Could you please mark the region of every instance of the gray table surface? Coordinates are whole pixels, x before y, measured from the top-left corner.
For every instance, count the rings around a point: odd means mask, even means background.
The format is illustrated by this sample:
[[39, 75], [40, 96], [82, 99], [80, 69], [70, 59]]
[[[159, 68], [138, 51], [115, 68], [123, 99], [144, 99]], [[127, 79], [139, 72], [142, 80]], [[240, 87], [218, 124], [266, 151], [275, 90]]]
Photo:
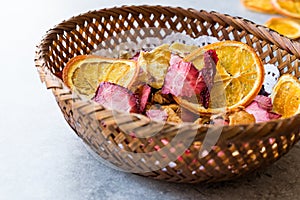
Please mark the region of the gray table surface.
[[56, 200], [111, 199], [115, 200], [120, 199], [224, 199], [299, 199], [298, 195], [300, 191], [300, 150], [299, 143], [285, 156], [268, 168], [243, 178], [225, 183], [199, 185], [173, 184], [144, 178], [111, 169], [92, 157], [64, 120], [56, 103], [51, 91], [46, 90], [45, 85], [41, 84], [33, 62], [35, 47], [47, 30], [63, 20], [91, 10], [121, 5], [144, 4], [157, 4], [212, 10], [236, 16], [240, 16], [260, 24], [264, 23], [271, 16], [248, 11], [241, 5], [239, 0], [177, 0], [167, 1], [149, 0], [145, 1], [133, 0], [120, 1], [78, 0], [30, 0], [24, 1], [18, 0], [16, 1], [7, 1], [1, 8], [1, 46], [0, 50], [1, 62], [0, 85], [1, 89], [0, 108], [0, 199]]

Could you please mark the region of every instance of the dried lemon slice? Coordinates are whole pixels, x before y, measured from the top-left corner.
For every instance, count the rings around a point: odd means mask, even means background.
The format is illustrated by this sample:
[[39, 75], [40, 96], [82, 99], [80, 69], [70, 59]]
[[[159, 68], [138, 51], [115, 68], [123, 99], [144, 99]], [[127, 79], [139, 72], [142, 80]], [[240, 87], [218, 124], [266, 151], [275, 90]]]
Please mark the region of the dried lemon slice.
[[201, 69], [203, 66], [202, 57], [204, 51], [211, 49], [215, 50], [218, 56], [219, 60], [216, 67], [217, 73], [214, 79], [214, 84], [210, 93], [210, 103], [207, 109], [202, 106], [202, 105], [190, 102], [184, 99], [178, 98], [177, 99], [181, 105], [196, 113], [217, 113], [224, 112], [224, 109], [229, 110], [242, 106], [248, 105], [258, 94], [262, 86], [264, 78], [264, 69], [261, 60], [253, 49], [249, 46], [241, 42], [233, 41], [225, 41], [207, 45], [193, 52], [184, 59], [188, 61], [193, 62], [196, 68]]
[[271, 2], [275, 10], [279, 13], [283, 15], [295, 18], [300, 18], [300, 1], [298, 0], [271, 0]]
[[286, 36], [292, 39], [296, 39], [300, 37], [300, 21], [298, 20], [293, 19], [289, 18], [283, 18], [276, 17], [269, 19], [265, 24], [265, 26], [269, 27], [269, 28], [274, 30], [281, 34]]
[[292, 116], [298, 113], [300, 113], [300, 81], [291, 75], [287, 74], [280, 76], [279, 80], [273, 89], [271, 96], [273, 104], [273, 111], [277, 113], [282, 115], [283, 118], [287, 118]]
[[272, 14], [277, 13], [272, 5], [270, 0], [241, 0], [241, 2], [247, 9], [258, 12], [268, 13]]
[[88, 97], [89, 98], [93, 97], [100, 82], [105, 82], [103, 81], [114, 83], [122, 86], [128, 88], [132, 85], [138, 73], [139, 69], [136, 62], [132, 60], [113, 59], [109, 58], [104, 58], [99, 56], [89, 55], [81, 55], [71, 59], [63, 70], [63, 80], [66, 85], [80, 94]]

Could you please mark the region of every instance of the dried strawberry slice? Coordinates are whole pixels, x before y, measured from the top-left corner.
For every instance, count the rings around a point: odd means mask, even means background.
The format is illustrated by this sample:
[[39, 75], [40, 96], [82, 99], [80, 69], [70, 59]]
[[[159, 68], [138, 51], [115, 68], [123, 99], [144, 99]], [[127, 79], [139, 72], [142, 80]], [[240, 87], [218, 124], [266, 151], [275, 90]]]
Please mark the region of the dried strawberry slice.
[[218, 58], [215, 50], [209, 50], [204, 53], [203, 58], [204, 56], [204, 67], [199, 71], [199, 75], [197, 81], [196, 93], [198, 98], [198, 101], [202, 104], [204, 108], [208, 108], [209, 104], [210, 95], [210, 91], [213, 86], [214, 79], [216, 72], [216, 65], [218, 61]]
[[151, 120], [158, 121], [166, 121], [168, 117], [168, 113], [163, 109], [149, 109], [151, 110], [147, 110], [146, 114]]
[[216, 67], [218, 60], [218, 58], [215, 50], [209, 50], [204, 53], [204, 67], [200, 70], [198, 80], [199, 82], [199, 78], [200, 78], [204, 79], [205, 83], [210, 91], [213, 85], [214, 79], [216, 72]]
[[[213, 59], [211, 60], [215, 63], [213, 64], [217, 64], [217, 63], [219, 60], [218, 56], [215, 50], [211, 49], [209, 50], [208, 50], [204, 53], [204, 57], [206, 57], [203, 59]], [[206, 60], [205, 62], [211, 62], [210, 60]]]
[[271, 98], [269, 97], [267, 97], [263, 95], [258, 95], [254, 98], [254, 102], [255, 100], [261, 108], [268, 111], [271, 111], [273, 107]]
[[172, 55], [171, 58], [170, 62], [170, 66], [165, 77], [164, 84], [161, 93], [164, 94], [171, 94], [175, 96], [185, 96], [190, 97], [194, 95], [195, 93], [194, 88], [195, 90], [198, 75], [198, 71], [191, 62], [186, 62], [182, 60], [183, 59], [178, 56]]
[[257, 95], [250, 105], [248, 105], [245, 109], [248, 113], [253, 114], [256, 120], [256, 122], [263, 122], [271, 120], [280, 118], [282, 116], [271, 111], [273, 106], [272, 103], [271, 98], [261, 95]]
[[272, 120], [275, 119], [273, 120], [281, 118], [283, 116], [281, 115], [273, 112], [269, 112], [268, 115], [270, 116], [268, 116], [270, 120]]
[[145, 84], [137, 88], [136, 92], [135, 92], [138, 97], [139, 97], [140, 107], [140, 111], [141, 113], [144, 112], [146, 106], [148, 101], [151, 94], [151, 87], [149, 85]]
[[212, 89], [214, 77], [216, 73], [216, 65], [218, 61], [218, 58], [215, 50], [209, 50], [204, 53], [203, 57], [204, 61], [204, 67], [200, 70], [196, 69], [192, 62], [186, 62], [177, 56], [171, 56], [170, 66], [166, 75], [163, 88], [162, 89], [162, 94], [168, 94], [170, 93], [175, 96], [188, 97], [197, 96], [198, 102], [206, 108], [208, 108], [209, 101], [210, 95], [209, 91]]
[[116, 84], [108, 82], [101, 82], [97, 90], [94, 98], [93, 96], [93, 100], [107, 108], [110, 109], [127, 112], [134, 113], [138, 113], [139, 111], [139, 106], [138, 99], [135, 94], [134, 94], [129, 90], [126, 88]]

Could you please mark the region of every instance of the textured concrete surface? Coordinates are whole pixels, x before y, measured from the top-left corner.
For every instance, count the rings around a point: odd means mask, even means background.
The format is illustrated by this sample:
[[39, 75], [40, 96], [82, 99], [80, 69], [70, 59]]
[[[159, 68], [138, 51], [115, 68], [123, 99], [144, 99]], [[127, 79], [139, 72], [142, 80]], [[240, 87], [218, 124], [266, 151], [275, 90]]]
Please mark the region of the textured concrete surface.
[[[141, 177], [117, 171], [112, 170], [99, 163], [92, 167], [92, 171], [90, 166], [94, 161], [85, 162], [83, 171], [90, 174], [88, 175], [83, 173], [82, 176], [91, 176], [90, 183], [93, 187], [87, 187], [87, 184], [77, 176], [79, 184], [84, 187], [79, 189], [83, 191], [86, 199], [96, 199], [100, 197], [103, 199], [149, 199], [153, 200], [160, 199], [170, 199], [174, 200], [187, 199], [212, 199], [216, 200], [229, 199], [247, 199], [251, 200], [256, 199], [284, 199], [295, 200], [299, 199], [300, 185], [300, 173], [299, 175], [300, 160], [299, 156], [300, 150], [300, 146], [298, 143], [290, 153], [285, 156], [273, 165], [267, 168], [241, 178], [231, 181], [219, 183], [201, 184], [191, 185], [193, 184], [177, 184], [164, 182]], [[97, 170], [98, 166], [101, 172]]]
[[108, 1], [91, 0], [87, 1], [77, 0], [46, 0], [40, 1], [36, 0], [18, 1], [8, 1], [1, 6], [1, 46], [0, 50], [1, 62], [1, 72], [0, 85], [1, 89], [0, 108], [0, 200], [54, 200], [79, 200], [108, 199], [115, 200], [166, 199], [170, 200], [193, 199], [278, 199], [298, 200], [300, 191], [300, 147], [299, 143], [285, 156], [268, 168], [237, 180], [222, 183], [201, 185], [175, 184], [153, 180], [114, 170], [104, 165], [93, 158], [65, 122], [51, 93], [39, 81], [33, 62], [35, 46], [47, 30], [63, 20], [80, 13], [101, 8], [127, 4], [158, 4], [187, 7], [217, 11], [243, 17], [259, 23], [265, 22], [270, 16], [247, 11], [240, 4], [240, 0], [192, 0], [184, 1], [180, 0], [166, 1], [149, 0], [145, 1], [132, 0]]

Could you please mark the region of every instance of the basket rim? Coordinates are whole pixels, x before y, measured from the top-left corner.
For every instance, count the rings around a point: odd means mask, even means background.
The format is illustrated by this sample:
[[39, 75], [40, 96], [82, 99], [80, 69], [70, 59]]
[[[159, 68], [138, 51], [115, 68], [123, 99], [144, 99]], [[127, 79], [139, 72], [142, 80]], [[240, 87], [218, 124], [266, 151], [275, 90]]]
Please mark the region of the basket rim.
[[[204, 9], [197, 10], [197, 9], [191, 7], [187, 8], [171, 6], [155, 5], [151, 5], [143, 4], [141, 5], [126, 5], [116, 6], [108, 8], [97, 9], [78, 14], [66, 19], [50, 28], [42, 38], [40, 43], [46, 42], [46, 38], [50, 39], [52, 34], [55, 34], [67, 30], [72, 30], [72, 27], [68, 24], [72, 23], [76, 25], [76, 20], [80, 18], [87, 19], [85, 16], [88, 15], [93, 16], [91, 15], [99, 16], [96, 14], [103, 14], [107, 13], [112, 14], [117, 14], [112, 11], [116, 9], [119, 11], [130, 11], [134, 12], [135, 9], [138, 8], [146, 10], [148, 8], [163, 8], [166, 10], [178, 9], [187, 13], [196, 15], [203, 13], [211, 14], [211, 15], [216, 17], [220, 20], [217, 22], [224, 22], [224, 20], [235, 21], [239, 22], [239, 26], [236, 25], [236, 27], [241, 28], [247, 28], [248, 31], [253, 34], [254, 33], [262, 39], [268, 41], [273, 44], [281, 47], [288, 52], [293, 54], [298, 58], [300, 58], [300, 42], [296, 40], [293, 40], [281, 34], [274, 30], [269, 28], [262, 24], [258, 24], [249, 19], [243, 17], [230, 15], [230, 14], [218, 12], [213, 10], [209, 11]], [[259, 32], [254, 32], [254, 30], [259, 30]], [[259, 33], [259, 35], [256, 34]]]
[[[108, 13], [113, 14], [114, 9], [125, 12], [126, 10], [134, 12], [136, 8], [144, 9], [157, 7], [167, 9], [179, 9], [184, 12], [188, 12], [196, 16], [202, 13], [210, 14], [216, 17], [221, 21], [225, 20], [234, 21], [238, 21], [240, 26], [237, 28], [243, 28], [247, 27], [248, 31], [253, 34], [255, 30], [260, 32], [255, 32], [261, 40], [266, 40], [272, 44], [280, 47], [300, 59], [300, 42], [295, 41], [288, 38], [271, 29], [270, 29], [263, 25], [257, 24], [250, 20], [242, 17], [229, 15], [230, 14], [223, 14], [215, 11], [197, 10], [193, 8], [187, 8], [167, 6], [157, 5], [124, 5], [106, 8], [95, 10], [91, 10], [72, 17], [68, 19], [64, 20], [48, 30], [36, 47], [34, 63], [42, 82], [48, 83], [47, 88], [48, 89], [64, 90], [72, 95], [76, 95], [73, 91], [68, 88], [65, 84], [48, 69], [44, 57], [45, 57], [45, 53], [48, 49], [46, 48], [53, 38], [55, 34], [68, 30], [72, 30], [74, 27], [69, 25], [70, 23], [76, 26], [75, 20], [79, 18], [87, 19], [85, 15], [93, 15], [98, 16], [99, 13]], [[214, 125], [199, 125], [188, 122], [178, 124], [170, 122], [164, 122], [164, 124], [168, 124], [174, 126], [186, 127], [201, 128], [214, 128], [218, 126]], [[300, 121], [300, 113], [288, 118], [272, 120], [265, 122], [255, 122], [255, 126], [265, 125], [270, 123], [287, 122], [291, 120], [296, 120]], [[253, 126], [253, 124], [241, 124], [237, 125], [221, 125], [225, 128], [231, 128], [233, 127], [241, 129], [247, 129], [250, 125]], [[131, 116], [139, 116], [145, 117], [145, 115], [133, 113], [125, 113]], [[76, 101], [87, 102], [91, 101], [82, 101], [79, 97]], [[155, 123], [159, 123], [154, 121], [153, 121]]]

